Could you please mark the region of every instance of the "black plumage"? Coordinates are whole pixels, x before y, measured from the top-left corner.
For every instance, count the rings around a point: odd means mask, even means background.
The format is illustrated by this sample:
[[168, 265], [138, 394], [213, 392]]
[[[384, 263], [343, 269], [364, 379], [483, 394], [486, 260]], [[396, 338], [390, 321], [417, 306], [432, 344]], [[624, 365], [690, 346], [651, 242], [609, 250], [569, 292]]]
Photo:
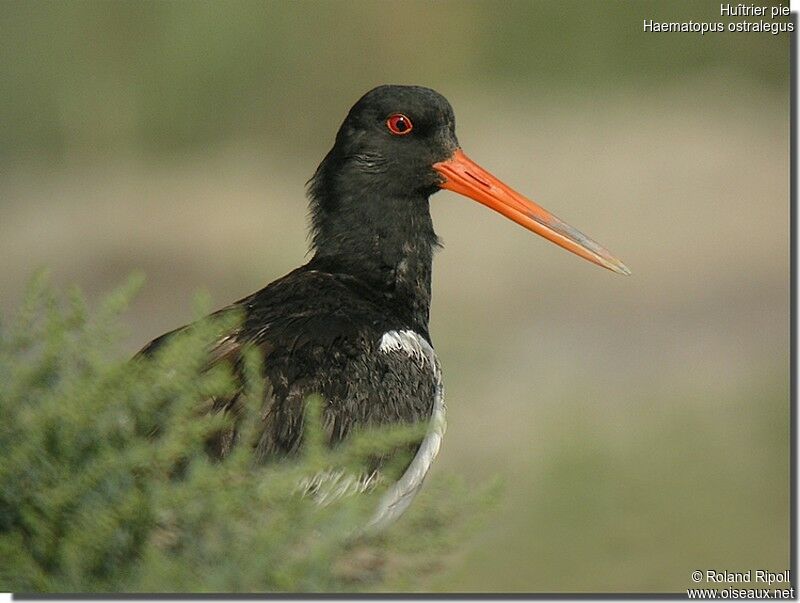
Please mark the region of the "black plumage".
[[[246, 345], [259, 346], [263, 356], [263, 375], [268, 384], [255, 452], [260, 461], [295, 453], [301, 443], [304, 406], [308, 395], [321, 394], [323, 401], [322, 420], [331, 444], [341, 441], [357, 428], [430, 420], [430, 429], [404, 474], [381, 502], [382, 521], [399, 515], [416, 493], [439, 447], [444, 429], [444, 409], [440, 370], [430, 342], [429, 323], [432, 257], [438, 242], [430, 216], [429, 197], [443, 187], [464, 194], [588, 260], [619, 273], [628, 274], [627, 268], [592, 240], [516, 192], [466, 157], [458, 146], [452, 108], [445, 98], [431, 89], [409, 86], [381, 86], [365, 94], [351, 109], [337, 133], [335, 143], [314, 174], [309, 187], [313, 258], [305, 265], [230, 306], [243, 312], [244, 322], [232, 332], [223, 334], [209, 353], [209, 365], [226, 361], [236, 366]], [[208, 444], [213, 454], [224, 457], [236, 441], [236, 431], [221, 434]], [[211, 402], [215, 411], [235, 413], [238, 394]], [[169, 336], [170, 332], [147, 345], [140, 353], [148, 356]]]
[[[320, 393], [324, 401], [322, 421], [333, 444], [360, 427], [423, 421], [430, 419], [437, 382], [433, 371], [401, 350], [379, 353], [382, 335], [391, 331], [413, 331], [430, 342], [428, 324], [431, 295], [431, 263], [437, 240], [430, 216], [428, 196], [437, 190], [440, 178], [431, 166], [445, 157], [457, 146], [450, 103], [434, 91], [416, 87], [383, 86], [368, 93], [353, 107], [339, 130], [336, 142], [311, 179], [309, 189], [314, 257], [301, 267], [234, 304], [244, 315], [244, 322], [235, 332], [224, 334], [211, 354], [212, 361], [238, 362], [244, 345], [257, 345], [264, 356], [263, 374], [269, 386], [256, 452], [262, 460], [295, 452], [300, 443], [304, 402], [308, 395]], [[396, 112], [413, 115], [415, 138], [394, 136], [385, 127], [386, 116]], [[219, 437], [214, 453], [222, 456], [230, 449], [231, 437]], [[151, 354], [173, 331], [149, 343], [140, 353]], [[236, 402], [235, 398], [215, 401], [216, 410], [231, 409]]]

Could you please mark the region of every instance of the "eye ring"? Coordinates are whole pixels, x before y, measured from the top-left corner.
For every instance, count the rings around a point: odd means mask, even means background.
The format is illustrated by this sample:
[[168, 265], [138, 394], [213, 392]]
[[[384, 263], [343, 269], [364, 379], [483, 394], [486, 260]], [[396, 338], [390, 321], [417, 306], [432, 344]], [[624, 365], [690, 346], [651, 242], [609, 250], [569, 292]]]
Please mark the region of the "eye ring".
[[398, 136], [403, 136], [409, 134], [413, 129], [413, 124], [409, 117], [401, 113], [396, 113], [389, 116], [386, 121], [387, 127], [392, 134]]

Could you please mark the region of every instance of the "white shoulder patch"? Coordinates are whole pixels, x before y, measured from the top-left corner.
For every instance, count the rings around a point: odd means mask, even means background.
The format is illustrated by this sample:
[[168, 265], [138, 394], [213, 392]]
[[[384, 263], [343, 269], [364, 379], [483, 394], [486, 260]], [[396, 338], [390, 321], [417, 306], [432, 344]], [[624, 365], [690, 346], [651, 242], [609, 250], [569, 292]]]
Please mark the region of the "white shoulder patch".
[[383, 334], [380, 342], [379, 349], [381, 352], [388, 353], [394, 351], [403, 351], [410, 357], [422, 363], [427, 361], [430, 367], [434, 367], [435, 363], [435, 354], [429, 343], [421, 336], [411, 330], [403, 330], [397, 331], [393, 330]]

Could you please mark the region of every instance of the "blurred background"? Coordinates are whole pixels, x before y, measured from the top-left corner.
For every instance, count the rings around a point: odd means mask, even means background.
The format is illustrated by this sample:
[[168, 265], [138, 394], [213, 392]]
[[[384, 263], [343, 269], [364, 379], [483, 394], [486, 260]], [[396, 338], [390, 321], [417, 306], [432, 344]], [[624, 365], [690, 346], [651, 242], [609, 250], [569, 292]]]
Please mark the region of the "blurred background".
[[471, 157], [607, 247], [629, 265], [634, 275], [624, 279], [580, 260], [468, 200], [444, 191], [432, 198], [433, 221], [446, 246], [435, 258], [431, 332], [445, 372], [450, 426], [436, 471], [463, 475], [473, 485], [500, 475], [506, 494], [478, 535], [415, 588], [438, 591], [678, 591], [689, 586], [692, 569], [785, 571], [789, 556], [789, 94], [789, 36], [764, 33], [643, 33], [643, 21], [722, 21], [718, 2], [265, 2], [2, 2], [0, 17], [0, 311], [9, 316], [34, 268], [48, 266], [58, 284], [78, 283], [94, 300], [139, 268], [149, 279], [129, 313], [128, 355], [155, 336], [191, 320], [194, 293], [206, 290], [218, 307], [240, 298], [306, 261], [304, 187], [352, 103], [375, 84], [402, 83], [430, 86], [447, 96], [455, 108], [461, 145]]

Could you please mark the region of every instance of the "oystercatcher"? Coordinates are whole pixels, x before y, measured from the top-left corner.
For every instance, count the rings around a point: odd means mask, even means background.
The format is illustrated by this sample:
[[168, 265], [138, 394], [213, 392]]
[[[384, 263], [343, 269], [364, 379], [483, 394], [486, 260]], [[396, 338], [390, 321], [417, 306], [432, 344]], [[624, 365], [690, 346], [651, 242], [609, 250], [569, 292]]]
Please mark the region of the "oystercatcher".
[[[428, 327], [433, 253], [438, 244], [429, 209], [429, 196], [441, 189], [452, 190], [484, 204], [530, 230], [588, 260], [622, 275], [631, 272], [597, 243], [516, 192], [468, 158], [457, 143], [453, 110], [445, 97], [425, 87], [386, 85], [370, 90], [352, 107], [336, 135], [335, 143], [309, 182], [312, 260], [233, 305], [245, 315], [240, 326], [219, 338], [209, 354], [209, 363], [238, 363], [244, 346], [257, 345], [263, 354], [263, 375], [268, 386], [257, 441], [252, 444], [258, 460], [267, 460], [293, 454], [301, 444], [304, 404], [309, 394], [323, 397], [322, 422], [332, 445], [361, 427], [429, 421], [429, 428], [401, 477], [385, 493], [370, 525], [381, 527], [396, 519], [412, 501], [439, 449], [445, 427], [445, 408], [440, 367], [433, 349]], [[352, 480], [334, 472], [306, 486], [317, 487], [329, 479], [327, 493], [363, 491], [375, 481], [375, 473]], [[211, 442], [215, 454], [225, 456], [237, 439], [234, 428]], [[236, 406], [236, 396], [212, 401], [216, 412], [231, 412]], [[174, 330], [149, 343], [140, 353], [151, 354]]]

